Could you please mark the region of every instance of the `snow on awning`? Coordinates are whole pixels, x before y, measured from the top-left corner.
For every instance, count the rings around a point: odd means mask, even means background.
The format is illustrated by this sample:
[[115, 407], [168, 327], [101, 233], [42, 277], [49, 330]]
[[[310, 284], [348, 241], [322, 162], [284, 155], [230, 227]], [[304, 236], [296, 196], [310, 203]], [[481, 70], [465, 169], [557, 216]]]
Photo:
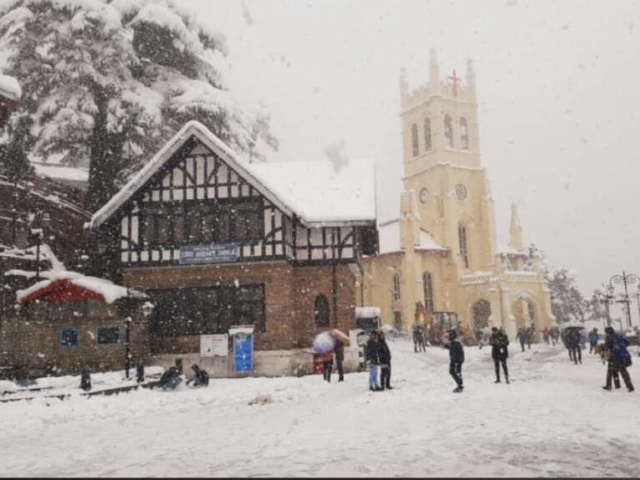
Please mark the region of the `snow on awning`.
[[367, 306], [369, 307], [356, 307], [355, 314], [356, 318], [371, 318], [380, 316], [381, 310], [379, 307]]
[[5, 75], [0, 74], [0, 95], [1, 95], [13, 101], [17, 102], [21, 99], [22, 92], [21, 88], [17, 80], [13, 77]]
[[239, 334], [244, 334], [248, 335], [254, 333], [254, 327], [234, 327], [229, 329], [229, 335], [234, 336], [232, 335]]
[[[145, 294], [114, 284], [107, 280], [94, 277], [88, 277], [76, 272], [64, 271], [46, 271], [39, 274], [45, 279], [24, 290], [20, 290], [16, 292], [17, 301], [24, 305], [36, 300], [55, 303], [93, 299], [111, 304], [120, 298], [127, 297], [146, 298]], [[6, 274], [19, 274], [19, 271], [11, 271]]]

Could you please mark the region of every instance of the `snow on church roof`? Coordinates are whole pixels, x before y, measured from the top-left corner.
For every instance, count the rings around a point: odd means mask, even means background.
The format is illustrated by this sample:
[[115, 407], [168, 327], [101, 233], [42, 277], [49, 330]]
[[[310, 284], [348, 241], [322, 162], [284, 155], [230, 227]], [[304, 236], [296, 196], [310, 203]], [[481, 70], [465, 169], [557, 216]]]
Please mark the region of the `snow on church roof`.
[[[399, 219], [383, 223], [378, 225], [379, 243], [379, 253], [382, 254], [402, 251], [400, 239], [400, 228]], [[438, 244], [427, 231], [420, 229], [420, 243], [415, 245], [416, 249], [420, 250], [435, 251], [448, 251], [449, 249]]]
[[128, 183], [99, 210], [95, 213], [85, 227], [96, 228], [109, 218], [169, 160], [188, 138], [195, 136], [199, 141], [218, 155], [257, 190], [287, 214], [299, 214], [302, 222], [308, 226], [363, 223], [367, 224], [375, 220], [374, 162], [369, 160], [351, 160], [336, 173], [330, 161], [318, 162], [284, 162], [260, 164], [250, 164], [239, 157], [223, 142], [198, 121], [190, 121], [136, 174], [130, 179]]
[[512, 247], [509, 245], [505, 245], [507, 246], [500, 246], [495, 254], [502, 255], [517, 256], [521, 256], [528, 257], [528, 254], [523, 251], [524, 250], [519, 250]]

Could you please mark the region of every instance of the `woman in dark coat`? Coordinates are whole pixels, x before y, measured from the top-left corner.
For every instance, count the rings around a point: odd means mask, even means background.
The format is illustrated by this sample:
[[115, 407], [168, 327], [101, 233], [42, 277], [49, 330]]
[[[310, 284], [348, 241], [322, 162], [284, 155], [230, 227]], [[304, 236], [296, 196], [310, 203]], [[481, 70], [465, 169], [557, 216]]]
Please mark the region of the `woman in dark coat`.
[[381, 376], [380, 378], [381, 390], [388, 389], [393, 389], [390, 385], [391, 365], [390, 366], [391, 358], [391, 354], [390, 350], [386, 341], [384, 332], [380, 331], [378, 334], [378, 338], [379, 358]]

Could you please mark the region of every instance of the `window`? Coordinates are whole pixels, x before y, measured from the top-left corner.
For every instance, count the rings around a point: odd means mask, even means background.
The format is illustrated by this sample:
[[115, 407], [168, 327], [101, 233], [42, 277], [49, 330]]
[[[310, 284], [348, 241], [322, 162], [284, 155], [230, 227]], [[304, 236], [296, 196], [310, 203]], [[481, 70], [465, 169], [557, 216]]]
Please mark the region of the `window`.
[[[239, 201], [224, 201], [190, 204], [185, 207], [181, 204], [153, 204], [148, 206], [145, 213], [144, 232], [145, 239], [149, 245], [179, 245], [186, 241], [190, 244], [211, 243], [217, 244], [232, 243], [257, 243], [262, 239], [264, 232], [264, 219], [262, 201], [258, 198]], [[187, 208], [185, 213], [182, 208]]]
[[317, 327], [329, 327], [329, 304], [327, 298], [321, 294], [316, 297], [315, 304], [314, 313], [315, 319], [315, 323]]
[[452, 123], [451, 116], [447, 114], [444, 118], [445, 136], [445, 146], [448, 148], [454, 148], [453, 133], [453, 128]]
[[468, 151], [469, 149], [469, 145], [468, 128], [467, 121], [464, 117], [460, 119], [460, 127], [461, 147], [462, 149]]
[[171, 337], [185, 335], [216, 334], [227, 333], [231, 325], [255, 325], [257, 332], [265, 332], [266, 328], [264, 284], [254, 284], [252, 285], [175, 289], [150, 290], [148, 293], [155, 305], [151, 318], [151, 329], [153, 334], [162, 337]]
[[75, 328], [63, 328], [60, 332], [59, 344], [63, 348], [75, 348], [79, 347], [80, 340], [79, 329]]
[[462, 225], [458, 225], [460, 255], [462, 256], [464, 262], [465, 268], [469, 269], [469, 258], [467, 244], [467, 235], [466, 228]]
[[432, 147], [431, 130], [431, 122], [430, 118], [426, 118], [424, 122], [424, 135], [425, 147], [425, 151], [430, 151]]
[[432, 279], [432, 275], [428, 272], [424, 272], [423, 277], [423, 281], [424, 301], [425, 311], [430, 313], [434, 311], [434, 301]]
[[419, 155], [419, 146], [418, 133], [418, 129], [416, 124], [412, 124], [411, 133], [413, 156], [416, 157]]
[[99, 327], [97, 333], [97, 343], [100, 345], [116, 344], [120, 343], [120, 327]]
[[400, 275], [396, 274], [393, 279], [393, 290], [392, 288], [393, 294], [393, 301], [398, 300], [401, 298], [400, 291]]

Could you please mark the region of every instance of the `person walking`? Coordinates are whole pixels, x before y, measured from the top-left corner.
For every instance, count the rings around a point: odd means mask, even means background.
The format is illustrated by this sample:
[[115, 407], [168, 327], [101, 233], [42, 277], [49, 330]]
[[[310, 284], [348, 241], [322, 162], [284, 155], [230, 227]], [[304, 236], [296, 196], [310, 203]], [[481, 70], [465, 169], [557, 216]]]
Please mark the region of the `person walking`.
[[366, 361], [369, 362], [369, 387], [370, 391], [380, 391], [381, 389], [378, 383], [379, 348], [378, 339], [378, 334], [375, 330], [370, 333], [370, 337], [366, 345]]
[[599, 337], [597, 328], [594, 328], [589, 334], [588, 338], [590, 346], [589, 354], [594, 353], [598, 342]]
[[385, 338], [385, 334], [381, 331], [378, 335], [379, 354], [380, 372], [380, 380], [381, 390], [394, 388], [390, 386], [391, 368], [391, 353]]
[[331, 379], [331, 375], [333, 367], [333, 352], [323, 354], [322, 358], [323, 372], [323, 379], [330, 383]]
[[534, 325], [532, 325], [525, 329], [525, 337], [527, 345], [527, 348], [530, 350], [532, 344], [534, 339], [535, 334], [535, 330], [533, 326]]
[[[615, 333], [614, 329], [611, 327], [605, 327], [605, 350], [609, 350], [612, 359], [614, 372], [618, 372], [622, 377], [629, 392], [634, 392], [634, 387], [627, 369], [632, 363], [631, 357], [627, 349], [629, 344], [627, 340], [623, 335]], [[603, 388], [606, 390], [610, 390], [611, 386], [610, 383]]]
[[543, 341], [548, 345], [549, 345], [550, 341], [549, 327], [545, 327], [541, 332], [543, 337]]
[[464, 359], [464, 348], [461, 342], [459, 341], [457, 331], [453, 329], [448, 332], [449, 343], [444, 346], [449, 349], [450, 361], [450, 368], [449, 372], [458, 386], [452, 391], [455, 393], [459, 393], [463, 392], [463, 382], [461, 370]]
[[499, 331], [497, 327], [493, 327], [491, 337], [490, 335], [489, 343], [492, 347], [492, 357], [494, 362], [496, 377], [496, 381], [493, 383], [501, 383], [500, 376], [500, 363], [503, 369], [506, 383], [509, 384], [509, 377], [507, 365], [508, 351], [508, 345], [509, 343], [507, 335], [503, 331]]
[[567, 332], [566, 339], [566, 345], [569, 350], [570, 359], [571, 357], [575, 364], [582, 363], [581, 354], [581, 339], [580, 332], [576, 329], [571, 329]]
[[423, 323], [415, 321], [412, 327], [412, 334], [414, 345], [414, 352], [426, 351], [425, 342], [425, 328]]
[[344, 354], [344, 343], [340, 339], [336, 339], [336, 344], [334, 348], [334, 352], [336, 364], [337, 371], [339, 376], [338, 382], [344, 381], [344, 372], [343, 368]]
[[523, 353], [525, 350], [525, 346], [527, 341], [526, 337], [527, 335], [524, 327], [520, 327], [516, 335], [516, 339], [520, 339], [519, 340]]

